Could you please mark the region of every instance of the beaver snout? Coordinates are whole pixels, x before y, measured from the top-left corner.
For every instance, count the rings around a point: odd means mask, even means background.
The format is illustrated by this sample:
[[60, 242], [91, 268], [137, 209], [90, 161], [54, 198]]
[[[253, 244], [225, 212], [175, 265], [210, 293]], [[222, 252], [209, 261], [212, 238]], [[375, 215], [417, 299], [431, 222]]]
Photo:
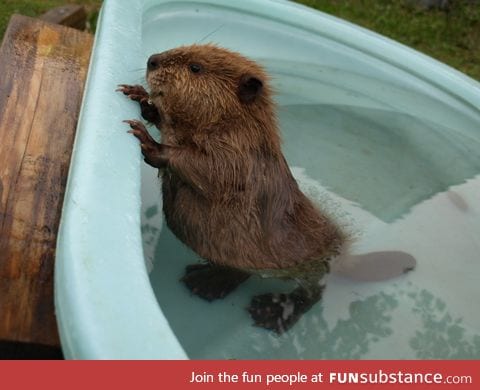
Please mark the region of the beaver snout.
[[161, 63], [160, 56], [159, 54], [153, 54], [155, 55], [151, 55], [147, 61], [147, 67], [148, 71], [152, 71], [158, 69]]

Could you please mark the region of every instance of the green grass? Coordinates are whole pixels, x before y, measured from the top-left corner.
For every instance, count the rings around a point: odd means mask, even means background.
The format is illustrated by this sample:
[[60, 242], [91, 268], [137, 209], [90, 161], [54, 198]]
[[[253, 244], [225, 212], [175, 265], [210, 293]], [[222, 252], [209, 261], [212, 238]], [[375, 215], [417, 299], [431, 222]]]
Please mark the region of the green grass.
[[[355, 23], [410, 46], [454, 67], [480, 81], [480, 3], [475, 4], [468, 0], [451, 0], [452, 6], [449, 11], [433, 10], [426, 10], [412, 6], [413, 0], [295, 0], [298, 2]], [[38, 16], [50, 8], [69, 3], [85, 4], [89, 13], [90, 31], [94, 30], [97, 13], [102, 0], [1, 0], [0, 9], [0, 36], [2, 36], [7, 25], [10, 17], [15, 12], [30, 16]]]
[[436, 10], [426, 10], [412, 5], [413, 0], [295, 0], [298, 2], [355, 23], [412, 47], [454, 67], [480, 81], [480, 3], [475, 4], [467, 0], [451, 0], [452, 5], [448, 11]]

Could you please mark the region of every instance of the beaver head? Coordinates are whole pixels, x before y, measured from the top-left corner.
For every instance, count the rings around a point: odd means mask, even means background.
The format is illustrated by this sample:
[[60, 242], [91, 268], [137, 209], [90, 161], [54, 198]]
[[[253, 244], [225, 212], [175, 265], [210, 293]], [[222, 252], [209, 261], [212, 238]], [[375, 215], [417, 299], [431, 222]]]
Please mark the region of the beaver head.
[[277, 127], [271, 122], [275, 120], [274, 109], [268, 77], [262, 67], [255, 62], [235, 52], [211, 44], [180, 47], [150, 56], [147, 63], [147, 81], [151, 90], [150, 97], [164, 119], [164, 123], [178, 131], [198, 130], [213, 131], [220, 128], [223, 132], [229, 127], [237, 128], [241, 126], [247, 131], [268, 127], [272, 131]]

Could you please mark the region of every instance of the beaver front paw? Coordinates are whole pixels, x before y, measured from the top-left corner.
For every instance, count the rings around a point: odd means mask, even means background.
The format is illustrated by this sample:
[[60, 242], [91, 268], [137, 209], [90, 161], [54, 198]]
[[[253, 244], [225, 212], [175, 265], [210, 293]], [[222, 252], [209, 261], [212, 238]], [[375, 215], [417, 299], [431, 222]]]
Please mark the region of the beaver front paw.
[[209, 263], [195, 264], [187, 266], [185, 274], [181, 279], [192, 293], [208, 301], [212, 301], [216, 299], [222, 299], [250, 276], [248, 273], [235, 269], [213, 265]]
[[168, 160], [168, 147], [162, 144], [157, 143], [150, 135], [143, 124], [137, 120], [124, 120], [124, 122], [129, 124], [131, 128], [128, 132], [134, 135], [138, 139], [140, 140], [142, 153], [144, 157], [145, 162], [152, 166], [156, 168], [162, 168], [166, 167]]
[[143, 86], [139, 85], [134, 85], [120, 84], [116, 90], [116, 91], [121, 92], [125, 95], [132, 100], [139, 102], [148, 102], [149, 98], [149, 94], [148, 93], [144, 88]]
[[150, 97], [148, 93], [143, 86], [139, 85], [134, 85], [120, 84], [118, 89], [116, 91], [121, 92], [133, 101], [137, 101], [140, 105], [142, 117], [149, 122], [154, 124], [158, 127], [160, 127], [161, 121], [161, 117], [156, 106], [151, 102]]

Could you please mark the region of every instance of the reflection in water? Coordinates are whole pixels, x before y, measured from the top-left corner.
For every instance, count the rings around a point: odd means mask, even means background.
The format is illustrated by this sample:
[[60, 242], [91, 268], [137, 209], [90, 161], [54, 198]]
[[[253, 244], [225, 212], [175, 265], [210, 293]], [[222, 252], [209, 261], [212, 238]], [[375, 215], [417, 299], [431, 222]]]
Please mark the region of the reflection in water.
[[480, 335], [467, 332], [463, 325], [463, 319], [454, 317], [447, 309], [446, 303], [426, 290], [422, 290], [419, 292], [412, 292], [407, 295], [413, 300], [413, 314], [421, 319], [422, 326], [415, 332], [415, 336], [410, 340], [409, 344], [416, 354], [416, 358], [423, 359], [480, 359]]
[[[360, 359], [371, 351], [373, 344], [392, 335], [393, 331], [391, 321], [391, 314], [398, 305], [398, 301], [391, 295], [380, 293], [362, 300], [355, 300], [348, 305], [348, 317], [344, 319], [339, 319], [334, 326], [330, 329], [323, 315], [323, 306], [307, 317], [305, 327], [309, 329], [308, 340], [315, 340], [315, 347], [309, 346], [307, 340], [300, 341], [305, 347], [301, 354], [295, 357], [300, 358], [325, 359]], [[286, 342], [291, 341], [287, 336]]]

